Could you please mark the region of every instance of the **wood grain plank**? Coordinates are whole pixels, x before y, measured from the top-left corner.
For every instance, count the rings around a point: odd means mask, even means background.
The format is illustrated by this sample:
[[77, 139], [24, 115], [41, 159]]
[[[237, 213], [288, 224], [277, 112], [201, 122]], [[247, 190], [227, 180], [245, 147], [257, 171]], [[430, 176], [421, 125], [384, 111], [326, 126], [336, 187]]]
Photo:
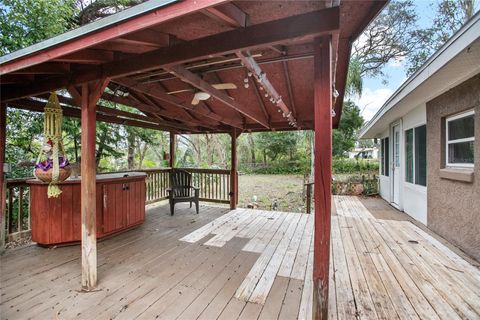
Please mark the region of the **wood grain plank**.
[[304, 234], [303, 234], [291, 273], [291, 278], [300, 280], [304, 280], [308, 258], [309, 248], [313, 238], [313, 232], [314, 220], [313, 215], [309, 215]]
[[277, 275], [284, 277], [290, 277], [298, 250], [299, 250], [301, 240], [303, 235], [306, 230], [307, 221], [309, 216], [307, 214], [303, 214], [301, 217], [296, 230], [285, 255]]
[[276, 278], [277, 273], [292, 237], [296, 229], [299, 219], [300, 221], [301, 214], [293, 214], [287, 222], [288, 216], [284, 223], [288, 228], [283, 234], [281, 240], [266, 267], [249, 299], [250, 302], [261, 304], [264, 304]]

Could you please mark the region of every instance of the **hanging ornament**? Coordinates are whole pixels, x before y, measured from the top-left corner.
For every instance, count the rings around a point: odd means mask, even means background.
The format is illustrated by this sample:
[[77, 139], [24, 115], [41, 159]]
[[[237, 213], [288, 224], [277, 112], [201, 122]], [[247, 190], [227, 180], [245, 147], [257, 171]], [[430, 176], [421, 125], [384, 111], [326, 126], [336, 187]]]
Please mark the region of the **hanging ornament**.
[[63, 113], [56, 94], [53, 92], [50, 96], [48, 101], [44, 109], [44, 143], [39, 155], [35, 166], [34, 175], [39, 179], [45, 182], [49, 182], [48, 191], [48, 198], [57, 197], [62, 193], [57, 183], [67, 179], [70, 175], [71, 169], [65, 155], [62, 136], [62, 127]]

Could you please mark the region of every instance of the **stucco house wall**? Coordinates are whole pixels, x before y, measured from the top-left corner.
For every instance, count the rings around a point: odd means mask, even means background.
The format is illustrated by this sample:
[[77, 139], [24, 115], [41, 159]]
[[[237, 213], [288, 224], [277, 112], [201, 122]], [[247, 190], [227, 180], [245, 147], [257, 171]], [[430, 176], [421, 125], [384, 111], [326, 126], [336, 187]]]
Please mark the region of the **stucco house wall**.
[[[480, 261], [480, 73], [432, 100], [427, 103], [427, 179], [428, 227], [454, 244], [476, 259]], [[475, 122], [474, 165], [472, 182], [464, 182], [440, 177], [441, 169], [445, 169], [445, 139], [443, 130], [446, 117], [471, 109], [475, 111]]]

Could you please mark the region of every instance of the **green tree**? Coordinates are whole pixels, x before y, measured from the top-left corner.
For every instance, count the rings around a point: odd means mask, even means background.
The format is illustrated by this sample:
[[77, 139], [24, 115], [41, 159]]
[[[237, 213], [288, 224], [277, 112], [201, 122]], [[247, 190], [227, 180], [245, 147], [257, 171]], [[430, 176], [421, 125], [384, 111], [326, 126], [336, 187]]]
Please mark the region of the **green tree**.
[[1, 0], [0, 5], [0, 56], [36, 43], [64, 32], [75, 26], [73, 18], [77, 12], [74, 0]]
[[426, 28], [417, 30], [414, 35], [423, 45], [419, 47], [408, 56], [407, 74], [410, 75], [420, 68], [432, 54], [436, 51], [458, 30], [475, 14], [475, 0], [440, 0], [433, 9], [437, 12], [431, 26]]
[[274, 161], [281, 157], [287, 157], [292, 160], [297, 147], [298, 138], [298, 134], [295, 132], [288, 131], [284, 132], [263, 132], [258, 134], [258, 143], [261, 147], [262, 152], [265, 164], [266, 163], [267, 157], [273, 161]]
[[332, 147], [332, 152], [334, 156], [343, 156], [347, 152], [353, 148], [357, 139], [357, 132], [363, 124], [364, 120], [360, 114], [360, 110], [357, 105], [350, 101], [346, 101], [344, 104], [342, 114], [342, 120], [341, 120], [338, 128], [333, 130]]
[[377, 76], [384, 77], [384, 66], [390, 61], [404, 58], [419, 48], [421, 44], [416, 34], [418, 27], [417, 23], [418, 19], [414, 2], [410, 0], [404, 1], [393, 0], [389, 3], [363, 32], [357, 41], [353, 44], [352, 53], [352, 61], [355, 72], [352, 75], [368, 76], [373, 77]]

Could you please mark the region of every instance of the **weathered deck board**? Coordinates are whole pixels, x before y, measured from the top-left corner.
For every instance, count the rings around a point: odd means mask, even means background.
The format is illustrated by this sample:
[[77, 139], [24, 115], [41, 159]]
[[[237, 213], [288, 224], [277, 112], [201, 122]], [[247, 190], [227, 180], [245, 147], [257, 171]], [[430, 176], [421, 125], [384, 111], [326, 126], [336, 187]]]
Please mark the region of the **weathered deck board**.
[[[240, 209], [231, 212], [221, 207], [202, 207], [198, 216], [185, 206], [179, 205], [174, 217], [170, 216], [166, 206], [151, 209], [147, 215], [147, 222], [138, 228], [99, 243], [99, 291], [80, 294], [80, 257], [77, 246], [49, 249], [32, 246], [2, 254], [0, 318], [5, 319], [165, 319], [312, 319], [313, 215]], [[337, 215], [332, 217], [329, 311], [329, 319], [480, 319], [480, 271], [431, 235], [408, 221], [377, 220], [362, 202], [352, 197], [334, 197]]]

